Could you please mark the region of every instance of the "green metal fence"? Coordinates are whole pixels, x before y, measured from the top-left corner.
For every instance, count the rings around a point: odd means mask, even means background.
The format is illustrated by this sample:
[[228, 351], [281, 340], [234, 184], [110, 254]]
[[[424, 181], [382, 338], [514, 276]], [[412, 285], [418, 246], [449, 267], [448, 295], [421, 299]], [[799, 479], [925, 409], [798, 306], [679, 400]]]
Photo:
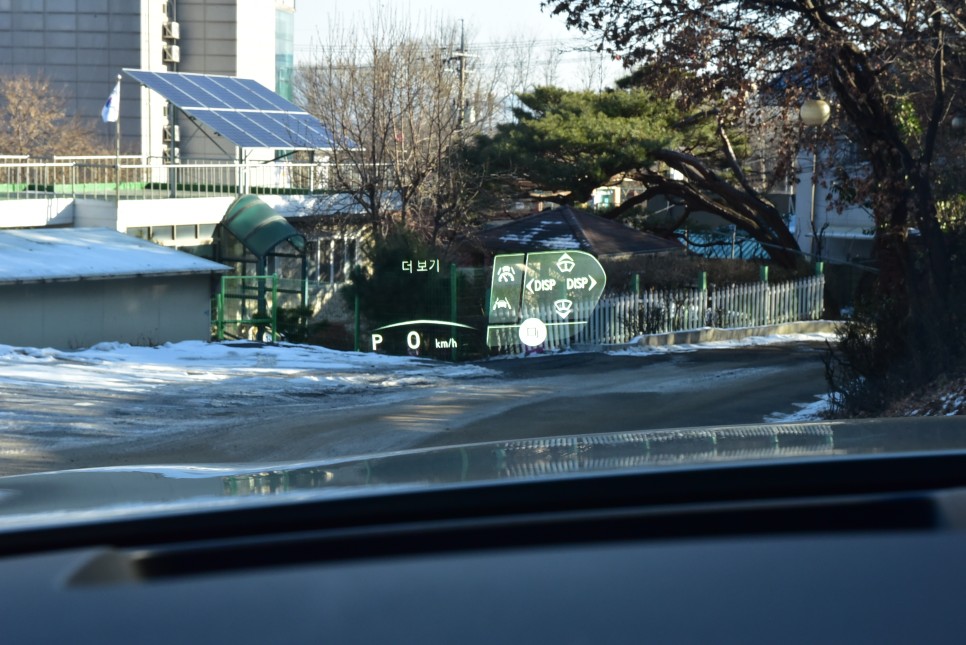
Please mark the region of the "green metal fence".
[[215, 336], [219, 341], [227, 339], [243, 339], [276, 342], [278, 338], [278, 321], [279, 281], [276, 275], [263, 275], [259, 276], [222, 276], [220, 292], [216, 295], [215, 318]]
[[410, 355], [457, 361], [482, 357], [485, 352], [486, 319], [484, 310], [489, 274], [485, 269], [461, 269], [452, 264], [440, 264], [438, 260], [403, 262], [394, 278], [397, 288], [383, 289], [380, 296], [357, 296], [355, 325], [357, 349], [397, 355]]

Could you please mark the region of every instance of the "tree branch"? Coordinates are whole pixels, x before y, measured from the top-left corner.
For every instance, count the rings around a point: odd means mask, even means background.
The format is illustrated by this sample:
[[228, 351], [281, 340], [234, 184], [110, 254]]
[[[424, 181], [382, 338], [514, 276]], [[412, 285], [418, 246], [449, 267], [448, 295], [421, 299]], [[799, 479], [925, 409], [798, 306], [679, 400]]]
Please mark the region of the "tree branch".
[[934, 92], [932, 110], [923, 143], [922, 163], [926, 168], [931, 164], [934, 157], [935, 149], [939, 127], [944, 115], [946, 94], [945, 89], [945, 38], [941, 14], [938, 10], [933, 16], [933, 25], [936, 35], [936, 49], [933, 59], [933, 76]]

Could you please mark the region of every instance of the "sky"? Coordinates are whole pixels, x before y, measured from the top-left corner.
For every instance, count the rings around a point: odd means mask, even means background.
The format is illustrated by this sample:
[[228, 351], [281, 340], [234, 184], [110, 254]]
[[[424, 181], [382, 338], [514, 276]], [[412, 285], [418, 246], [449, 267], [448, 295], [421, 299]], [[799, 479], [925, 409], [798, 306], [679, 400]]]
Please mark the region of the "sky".
[[316, 32], [315, 26], [323, 27], [333, 14], [345, 16], [368, 15], [387, 6], [419, 16], [429, 16], [455, 20], [464, 19], [468, 29], [473, 26], [483, 40], [500, 40], [504, 34], [520, 31], [530, 31], [535, 34], [570, 39], [574, 34], [566, 29], [564, 20], [540, 9], [540, 0], [488, 0], [484, 2], [462, 2], [450, 0], [399, 0], [378, 2], [370, 0], [299, 0], [296, 4], [296, 46], [308, 44]]
[[575, 89], [601, 89], [621, 75], [621, 66], [605, 56], [579, 51], [587, 48], [587, 40], [580, 33], [567, 29], [563, 18], [540, 10], [540, 0], [490, 0], [471, 2], [455, 0], [353, 0], [297, 0], [296, 5], [295, 32], [296, 60], [308, 58], [320, 36], [324, 37], [328, 25], [336, 16], [339, 21], [365, 25], [375, 13], [388, 7], [400, 12], [407, 11], [416, 22], [464, 21], [470, 53], [475, 49], [484, 52], [495, 47], [497, 43], [523, 49], [535, 45], [544, 59], [549, 60], [554, 51], [559, 57], [558, 72], [554, 84]]

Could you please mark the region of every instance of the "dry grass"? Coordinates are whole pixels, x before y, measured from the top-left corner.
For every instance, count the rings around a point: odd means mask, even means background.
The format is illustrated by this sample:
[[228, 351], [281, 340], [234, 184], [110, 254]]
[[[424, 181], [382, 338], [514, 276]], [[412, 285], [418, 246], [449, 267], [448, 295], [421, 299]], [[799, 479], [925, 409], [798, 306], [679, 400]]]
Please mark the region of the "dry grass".
[[966, 373], [955, 377], [941, 379], [931, 385], [911, 394], [903, 399], [890, 406], [882, 415], [888, 417], [917, 416], [949, 416], [966, 415]]

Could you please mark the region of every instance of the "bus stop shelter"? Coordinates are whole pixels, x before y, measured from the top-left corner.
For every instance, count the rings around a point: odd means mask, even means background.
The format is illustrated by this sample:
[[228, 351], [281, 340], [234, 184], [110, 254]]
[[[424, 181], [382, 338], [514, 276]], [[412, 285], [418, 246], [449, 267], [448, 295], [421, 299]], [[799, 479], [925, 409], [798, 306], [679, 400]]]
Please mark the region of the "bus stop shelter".
[[278, 308], [289, 302], [304, 310], [308, 307], [306, 240], [284, 217], [255, 195], [242, 195], [229, 206], [217, 231], [216, 254], [217, 261], [236, 267], [234, 275], [223, 276], [218, 308], [219, 336], [223, 336], [225, 324], [254, 325], [260, 338], [269, 327], [274, 337], [278, 327], [277, 320]]

